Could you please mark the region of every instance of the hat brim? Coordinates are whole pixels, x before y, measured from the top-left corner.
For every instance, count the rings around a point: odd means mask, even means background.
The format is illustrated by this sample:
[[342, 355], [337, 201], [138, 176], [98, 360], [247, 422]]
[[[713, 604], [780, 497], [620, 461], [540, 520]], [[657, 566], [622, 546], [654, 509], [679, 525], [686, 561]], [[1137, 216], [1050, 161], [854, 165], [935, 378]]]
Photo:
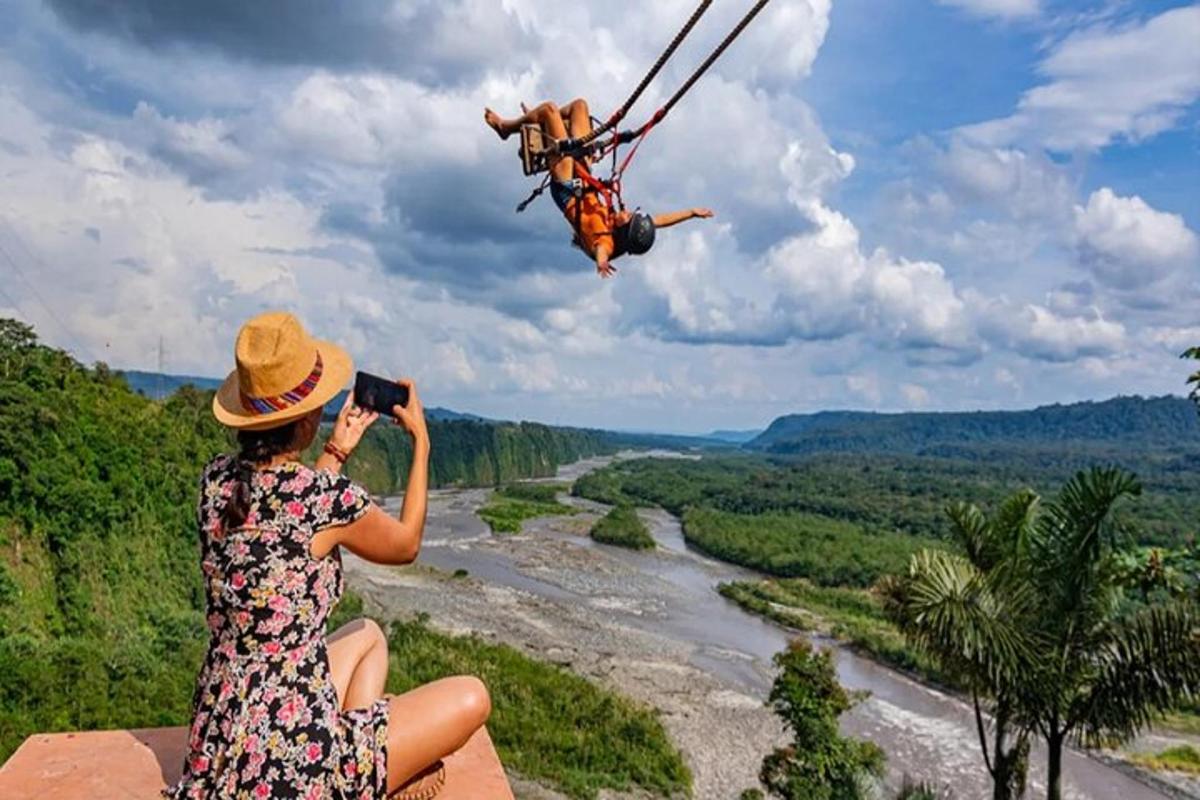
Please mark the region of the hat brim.
[[214, 397], [212, 407], [214, 416], [222, 424], [231, 428], [247, 430], [261, 430], [276, 427], [304, 416], [314, 410], [323, 406], [336, 396], [348, 383], [354, 368], [352, 359], [342, 348], [330, 342], [317, 340], [316, 345], [323, 364], [322, 374], [313, 390], [299, 402], [289, 408], [265, 414], [252, 414], [242, 406], [237, 370], [233, 371], [224, 381]]

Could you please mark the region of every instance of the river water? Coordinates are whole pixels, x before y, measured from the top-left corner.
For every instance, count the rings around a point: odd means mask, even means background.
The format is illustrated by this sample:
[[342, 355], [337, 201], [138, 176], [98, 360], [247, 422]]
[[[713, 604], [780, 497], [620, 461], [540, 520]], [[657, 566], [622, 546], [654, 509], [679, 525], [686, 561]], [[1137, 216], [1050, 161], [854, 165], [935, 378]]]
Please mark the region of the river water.
[[[449, 570], [466, 569], [476, 579], [521, 590], [555, 602], [586, 604], [629, 625], [692, 645], [691, 663], [742, 691], [765, 699], [772, 679], [771, 656], [785, 648], [792, 633], [748, 613], [716, 593], [719, 582], [759, 577], [751, 571], [706, 557], [686, 546], [678, 520], [663, 510], [640, 511], [660, 548], [652, 552], [638, 552], [597, 544], [558, 517], [527, 521], [521, 538], [533, 549], [540, 538], [553, 537], [583, 548], [596, 548], [631, 569], [638, 578], [614, 580], [608, 575], [569, 566], [543, 565], [533, 568], [508, 552], [482, 546], [493, 535], [474, 512], [486, 500], [488, 490], [431, 491], [430, 514], [419, 562]], [[892, 783], [905, 774], [951, 787], [957, 799], [991, 796], [970, 708], [958, 699], [931, 689], [832, 642], [822, 643], [834, 647], [839, 678], [848, 689], [869, 691], [869, 697], [842, 719], [845, 732], [873, 740], [886, 751]], [[1106, 800], [1160, 800], [1166, 796], [1096, 760], [1076, 752], [1067, 753], [1064, 768], [1066, 797]], [[1036, 747], [1031, 757], [1031, 797], [1043, 796], [1044, 750]], [[561, 468], [557, 480], [570, 481], [610, 459], [589, 459]], [[603, 512], [604, 506], [575, 498], [563, 498], [584, 510]]]

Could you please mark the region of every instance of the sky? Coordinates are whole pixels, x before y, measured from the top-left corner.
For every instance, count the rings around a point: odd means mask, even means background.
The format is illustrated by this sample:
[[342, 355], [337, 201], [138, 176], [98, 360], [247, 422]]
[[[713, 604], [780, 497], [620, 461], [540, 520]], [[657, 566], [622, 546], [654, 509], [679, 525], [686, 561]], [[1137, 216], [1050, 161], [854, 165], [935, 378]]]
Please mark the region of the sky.
[[[523, 103], [586, 97], [599, 118], [616, 109], [694, 7], [694, 0], [362, 0], [353, 4], [304, 1], [0, 0], [0, 314], [32, 322], [46, 341], [90, 362], [166, 372], [210, 376], [228, 373], [238, 325], [263, 309], [293, 310], [316, 336], [342, 344], [364, 370], [414, 376], [427, 403], [496, 417], [613, 428], [689, 432], [763, 427], [779, 414], [845, 408], [891, 411], [1020, 408], [1129, 394], [1181, 394], [1187, 371], [1178, 354], [1200, 340], [1200, 3], [1138, 0], [775, 0], [643, 145], [624, 180], [626, 201], [652, 212], [708, 206], [716, 216], [662, 231], [648, 256], [620, 260], [618, 277], [601, 281], [547, 196], [521, 215], [513, 210], [530, 189], [511, 141], [503, 142], [481, 121], [485, 105], [510, 115]], [[631, 114], [646, 119], [748, 8], [750, 0], [718, 0]]]

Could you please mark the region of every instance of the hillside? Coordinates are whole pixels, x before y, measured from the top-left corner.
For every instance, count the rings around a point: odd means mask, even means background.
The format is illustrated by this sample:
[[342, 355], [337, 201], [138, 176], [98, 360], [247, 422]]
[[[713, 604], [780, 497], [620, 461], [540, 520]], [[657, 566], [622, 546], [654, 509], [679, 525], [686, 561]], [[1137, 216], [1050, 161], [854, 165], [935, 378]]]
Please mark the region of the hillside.
[[[554, 476], [559, 466], [582, 458], [615, 452], [617, 446], [604, 432], [554, 427], [528, 422], [517, 423], [430, 419], [428, 423], [431, 438], [430, 481], [433, 487], [462, 486], [494, 486], [518, 480]], [[408, 434], [391, 424], [379, 422], [369, 430], [346, 468], [346, 473], [375, 494], [386, 495], [402, 490], [406, 482], [411, 453]], [[315, 443], [307, 457], [313, 460], [320, 452]]]
[[1106, 451], [1182, 455], [1200, 452], [1200, 420], [1192, 403], [1185, 398], [1168, 396], [1159, 398], [1119, 397], [1107, 401], [1045, 406], [1030, 410], [953, 413], [912, 413], [890, 414], [840, 411], [778, 417], [763, 433], [746, 444], [747, 449], [783, 454], [850, 453], [867, 452], [968, 458], [1035, 457], [1039, 454], [1102, 457]]

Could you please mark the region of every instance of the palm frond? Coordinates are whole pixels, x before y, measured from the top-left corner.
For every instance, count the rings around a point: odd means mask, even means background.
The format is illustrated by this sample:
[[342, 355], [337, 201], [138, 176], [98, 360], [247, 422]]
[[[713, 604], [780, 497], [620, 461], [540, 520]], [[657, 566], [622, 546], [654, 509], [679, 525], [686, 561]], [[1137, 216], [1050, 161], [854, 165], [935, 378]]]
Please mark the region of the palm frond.
[[1149, 608], [1111, 625], [1094, 653], [1094, 678], [1089, 689], [1081, 696], [1073, 713], [1081, 724], [1081, 738], [1090, 743], [1112, 738], [1127, 739], [1151, 724], [1156, 713], [1170, 709], [1200, 693], [1200, 611], [1191, 603], [1176, 602]]
[[[1030, 641], [1021, 623], [1028, 611], [1028, 597], [1010, 586], [1002, 593], [995, 592], [988, 576], [964, 557], [937, 550], [923, 550], [912, 557], [908, 574], [896, 591], [902, 611], [893, 617], [914, 644], [936, 658], [952, 671], [973, 682], [993, 688], [1021, 670], [1031, 651]], [[888, 601], [890, 607], [896, 607], [894, 601]]]
[[945, 512], [952, 524], [952, 530], [971, 562], [981, 569], [987, 569], [986, 563], [991, 559], [992, 555], [990, 526], [982, 510], [976, 505], [959, 501], [946, 506]]
[[1010, 558], [1023, 559], [1029, 555], [1030, 542], [1041, 507], [1041, 498], [1033, 490], [1025, 489], [1016, 492], [1007, 498], [999, 507], [993, 515], [992, 526], [995, 536], [1002, 537], [1006, 545], [1006, 555]]
[[[1187, 383], [1192, 386], [1190, 397], [1195, 401], [1200, 402], [1200, 371], [1197, 371], [1188, 378]], [[1200, 360], [1200, 347], [1192, 347], [1181, 354], [1181, 358], [1186, 358]]]
[[1119, 528], [1114, 524], [1112, 512], [1121, 499], [1141, 495], [1142, 484], [1135, 475], [1116, 467], [1094, 467], [1089, 470], [1079, 472], [1063, 486], [1056, 498], [1046, 506], [1038, 521], [1037, 561], [1061, 590], [1062, 597], [1071, 608], [1086, 600], [1084, 586], [1093, 575], [1105, 548], [1115, 545]]

